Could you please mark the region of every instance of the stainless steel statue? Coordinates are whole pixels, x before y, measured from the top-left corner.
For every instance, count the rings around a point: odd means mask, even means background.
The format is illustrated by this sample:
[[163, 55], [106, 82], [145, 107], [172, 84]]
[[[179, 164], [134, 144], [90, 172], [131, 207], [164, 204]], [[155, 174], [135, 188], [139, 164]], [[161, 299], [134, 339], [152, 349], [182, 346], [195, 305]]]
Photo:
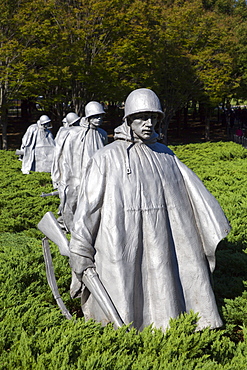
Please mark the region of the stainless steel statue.
[[51, 176], [54, 188], [57, 189], [60, 176], [60, 169], [59, 158], [60, 158], [64, 143], [66, 139], [69, 134], [69, 129], [73, 127], [74, 126], [78, 126], [80, 121], [80, 117], [75, 113], [74, 112], [70, 112], [63, 118], [62, 122], [63, 126], [60, 127], [57, 133], [55, 138], [55, 142], [56, 146], [54, 155], [53, 160], [51, 172]]
[[62, 215], [63, 208], [66, 200], [65, 197], [64, 186], [60, 183], [61, 175], [61, 171], [66, 171], [66, 166], [64, 169], [65, 164], [62, 160], [63, 156], [62, 155], [64, 144], [69, 134], [69, 129], [75, 126], [79, 126], [80, 118], [75, 112], [70, 112], [63, 118], [62, 123], [63, 124], [59, 129], [56, 135], [55, 140], [55, 144], [56, 144], [54, 156], [51, 171], [51, 177], [54, 189], [63, 188], [59, 190], [53, 194], [58, 194], [60, 199], [60, 204], [58, 208], [58, 212], [57, 212], [59, 216], [58, 220], [63, 228], [65, 228]]
[[151, 89], [136, 89], [128, 96], [125, 105], [124, 123], [115, 130], [115, 141], [96, 152], [89, 162], [85, 174], [82, 179], [71, 235], [70, 248], [70, 263], [72, 270], [71, 296], [82, 296], [82, 309], [86, 319], [92, 318], [105, 324], [109, 321], [92, 294], [89, 293], [83, 282], [83, 275], [88, 268], [95, 268], [100, 280], [111, 298], [120, 316], [125, 323], [132, 323], [139, 330], [150, 324], [165, 330], [168, 326], [170, 318], [175, 318], [181, 313], [192, 310], [199, 313], [198, 329], [206, 327], [216, 328], [221, 326], [222, 322], [218, 312], [209, 276], [215, 267], [215, 250], [219, 241], [227, 235], [230, 230], [229, 224], [218, 202], [195, 174], [177, 158], [171, 150], [156, 140], [158, 136], [154, 130], [155, 125], [164, 117], [158, 97]]
[[59, 222], [64, 225], [66, 230], [70, 231], [76, 206], [79, 186], [81, 180], [84, 176], [84, 171], [89, 160], [96, 150], [103, 147], [107, 142], [107, 133], [99, 127], [101, 124], [105, 113], [100, 103], [92, 101], [87, 104], [85, 108], [85, 116], [81, 121], [79, 117], [71, 116], [76, 113], [69, 113], [66, 117], [67, 121], [71, 127], [61, 129], [58, 145], [56, 139], [56, 152], [52, 168], [52, 181], [55, 188], [58, 188], [60, 200], [61, 201], [59, 211], [61, 215]]
[[28, 174], [32, 171], [41, 172], [51, 172], [51, 168], [54, 154], [55, 144], [53, 136], [50, 130], [51, 126], [51, 119], [46, 115], [42, 115], [36, 123], [29, 126], [27, 130], [22, 139], [22, 142], [20, 150], [22, 163], [22, 170], [21, 168], [23, 174]]

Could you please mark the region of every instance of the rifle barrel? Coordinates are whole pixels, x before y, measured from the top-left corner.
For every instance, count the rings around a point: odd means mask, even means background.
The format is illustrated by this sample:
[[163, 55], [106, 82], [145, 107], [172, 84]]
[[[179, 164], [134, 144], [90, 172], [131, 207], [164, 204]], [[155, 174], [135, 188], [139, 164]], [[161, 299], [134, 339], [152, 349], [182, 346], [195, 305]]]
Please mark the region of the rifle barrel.
[[44, 193], [44, 192], [39, 196], [44, 197], [51, 196], [55, 196], [59, 195], [59, 192], [57, 191], [56, 191], [49, 193]]

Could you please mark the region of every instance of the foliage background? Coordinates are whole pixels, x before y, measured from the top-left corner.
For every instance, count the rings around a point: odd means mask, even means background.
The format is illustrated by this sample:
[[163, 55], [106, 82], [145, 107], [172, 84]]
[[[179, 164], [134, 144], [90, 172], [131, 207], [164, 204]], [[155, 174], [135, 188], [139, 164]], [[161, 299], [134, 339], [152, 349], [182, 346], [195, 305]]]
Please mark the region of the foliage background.
[[171, 119], [175, 113], [193, 102], [199, 103], [203, 112], [205, 123], [210, 119], [211, 109], [221, 104], [225, 106], [231, 98], [246, 100], [247, 86], [246, 57], [247, 5], [246, 0], [89, 0], [0, 0], [0, 110], [2, 129], [2, 149], [7, 149], [7, 137], [8, 113], [14, 99], [22, 100], [22, 116], [28, 119], [33, 108], [38, 101], [44, 113], [50, 115], [53, 120], [60, 122], [65, 114], [72, 110], [82, 116], [85, 104], [90, 100], [97, 100], [115, 104], [123, 102], [130, 91], [136, 88], [145, 87], [153, 89], [164, 103], [166, 114], [162, 130], [165, 135]]
[[214, 287], [219, 309], [224, 322], [224, 327], [218, 330], [205, 330], [195, 333], [196, 317], [194, 313], [183, 315], [170, 323], [170, 329], [164, 334], [158, 329], [150, 327], [139, 333], [132, 329], [127, 333], [125, 327], [116, 331], [110, 326], [103, 328], [93, 321], [85, 322], [81, 316], [78, 300], [71, 300], [69, 295], [70, 273], [67, 258], [60, 255], [56, 246], [51, 243], [51, 248], [56, 276], [61, 296], [74, 318], [70, 321], [63, 317], [55, 302], [47, 283], [41, 243], [42, 236], [36, 226], [46, 211], [56, 212], [59, 203], [56, 197], [40, 198], [41, 192], [50, 192], [52, 187], [49, 173], [33, 173], [24, 176], [20, 171], [21, 163], [12, 151], [0, 151], [1, 189], [0, 226], [1, 230], [0, 243], [0, 369], [67, 369], [223, 369], [247, 369], [247, 339], [245, 327], [247, 323], [247, 250], [246, 246], [247, 202], [247, 150], [237, 144], [230, 142], [197, 144], [181, 145], [172, 147], [178, 157], [194, 171], [219, 201], [233, 228], [228, 237], [220, 243], [217, 252], [217, 265], [214, 275]]

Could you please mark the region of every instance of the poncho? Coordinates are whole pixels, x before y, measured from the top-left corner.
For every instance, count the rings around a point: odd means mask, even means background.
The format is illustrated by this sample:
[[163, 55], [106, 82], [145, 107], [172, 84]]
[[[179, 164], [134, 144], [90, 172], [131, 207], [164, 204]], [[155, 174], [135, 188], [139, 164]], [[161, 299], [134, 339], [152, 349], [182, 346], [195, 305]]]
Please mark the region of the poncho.
[[31, 124], [28, 128], [22, 139], [21, 150], [24, 152], [22, 160], [22, 169], [23, 174], [29, 174], [30, 171], [43, 172], [51, 172], [51, 168], [54, 154], [55, 144], [51, 131], [45, 128], [41, 128], [36, 124]]
[[[132, 142], [129, 128], [125, 123], [115, 130], [115, 141], [97, 152], [90, 160], [86, 172], [85, 179], [82, 183], [73, 225], [70, 246], [70, 262], [72, 269], [76, 274], [80, 274], [89, 266], [95, 266], [100, 278], [125, 324], [132, 323], [139, 331], [151, 324], [164, 330], [168, 327], [170, 318], [176, 318], [179, 314], [192, 310], [199, 314], [198, 329], [208, 327], [214, 328], [222, 325], [211, 286], [210, 275], [215, 266], [215, 249], [220, 240], [226, 236], [230, 230], [229, 224], [218, 202], [206, 188], [196, 174], [185, 165], [163, 144], [156, 142], [155, 135], [148, 144], [141, 141]], [[103, 312], [91, 294], [82, 307], [86, 319], [92, 318], [105, 325], [108, 321]], [[75, 286], [71, 283], [71, 295], [76, 296]]]
[[83, 178], [86, 166], [89, 160], [96, 151], [107, 143], [107, 134], [102, 128], [90, 127], [87, 123], [82, 126], [74, 126], [67, 128], [63, 128], [59, 136], [59, 144], [56, 149], [52, 170], [52, 180], [55, 187], [57, 185], [61, 202], [60, 208], [66, 228], [70, 230], [72, 224], [74, 212], [75, 212], [79, 186], [81, 178]]
[[61, 176], [62, 168], [62, 163], [60, 160], [62, 153], [63, 147], [66, 139], [69, 134], [69, 130], [75, 126], [70, 126], [66, 127], [62, 126], [63, 127], [60, 127], [56, 135], [55, 140], [55, 148], [51, 170], [51, 177], [53, 185], [54, 188], [58, 188], [58, 184], [60, 180]]

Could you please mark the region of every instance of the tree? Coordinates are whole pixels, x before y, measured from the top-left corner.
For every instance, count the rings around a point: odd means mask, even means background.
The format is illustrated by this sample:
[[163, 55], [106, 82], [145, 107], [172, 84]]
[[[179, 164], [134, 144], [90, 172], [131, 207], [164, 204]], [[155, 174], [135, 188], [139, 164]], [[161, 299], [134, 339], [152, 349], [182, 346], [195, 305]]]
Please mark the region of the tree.
[[[7, 137], [8, 109], [12, 99], [27, 97], [38, 96], [44, 85], [48, 87], [47, 81], [52, 82], [52, 77], [49, 77], [46, 70], [45, 84], [42, 80], [42, 67], [47, 65], [52, 66], [47, 62], [51, 56], [51, 44], [52, 38], [50, 18], [51, 6], [54, 8], [52, 1], [47, 1], [44, 5], [44, 1], [24, 1], [20, 0], [16, 2], [10, 0], [6, 1], [1, 1], [0, 27], [1, 39], [0, 62], [0, 86], [1, 92], [0, 97], [0, 101], [2, 132], [3, 139], [2, 148], [7, 150]], [[58, 80], [57, 70], [52, 76], [56, 75], [56, 79]]]
[[41, 94], [43, 109], [58, 119], [69, 110], [73, 110], [82, 115], [84, 104], [90, 100], [123, 101], [131, 90], [140, 87], [152, 88], [163, 100], [166, 113], [163, 129], [165, 137], [171, 117], [192, 99], [204, 104], [208, 111], [235, 91], [238, 83], [236, 71], [244, 70], [244, 59], [238, 63], [241, 68], [237, 68], [234, 53], [237, 34], [233, 32], [235, 2], [231, 0], [195, 0], [191, 1], [183, 0], [106, 0], [102, 1], [96, 0], [20, 0], [13, 6], [13, 0], [7, 0], [7, 5], [0, 17], [1, 46], [0, 59], [1, 103], [1, 118], [6, 130], [7, 124], [7, 107], [13, 97], [36, 99]]
[[233, 30], [235, 37], [235, 41], [236, 39], [235, 45], [232, 50], [232, 54], [234, 55], [235, 61], [235, 75], [239, 82], [234, 91], [232, 95], [235, 99], [245, 101], [247, 94], [247, 22], [246, 24], [247, 18], [247, 4], [245, 0], [236, 1], [236, 5], [234, 9], [233, 26]]
[[[163, 128], [163, 132], [165, 136], [171, 118], [177, 110], [186, 105], [189, 100], [193, 99], [199, 101], [209, 108], [218, 104], [223, 98], [229, 94], [236, 85], [236, 80], [232, 84], [233, 60], [231, 52], [231, 46], [233, 38], [228, 15], [206, 9], [201, 1], [197, 0], [192, 1], [144, 1], [134, 0], [123, 15], [120, 10], [116, 17], [119, 25], [112, 46], [105, 54], [101, 55], [101, 62], [105, 61], [105, 69], [110, 78], [104, 78], [107, 88], [107, 92], [111, 91], [117, 95], [113, 85], [118, 86], [118, 93], [127, 94], [131, 89], [143, 86], [153, 88], [164, 101], [166, 116]], [[207, 109], [208, 117], [211, 109]]]
[[[209, 122], [211, 109], [218, 105], [225, 97], [232, 93], [238, 82], [236, 78], [233, 79], [234, 67], [234, 59], [232, 51], [232, 47], [235, 41], [232, 30], [232, 21], [231, 16], [222, 13], [213, 9], [211, 1], [211, 7], [205, 7], [204, 2], [196, 0], [194, 1], [174, 1], [166, 12], [166, 33], [173, 45], [177, 44], [176, 50], [181, 50], [181, 54], [184, 58], [184, 65], [180, 64], [183, 70], [177, 73], [179, 80], [178, 86], [174, 85], [175, 79], [169, 84], [175, 87], [176, 92], [179, 92], [181, 88], [186, 86], [185, 94], [177, 99], [181, 103], [185, 102], [186, 98], [198, 101], [203, 105], [205, 114], [206, 132], [206, 138], [209, 139]], [[188, 85], [184, 79], [186, 75], [182, 73], [187, 72], [187, 79]], [[177, 70], [173, 63], [171, 69]], [[176, 51], [171, 54], [176, 56]], [[172, 106], [176, 109], [173, 102]], [[169, 89], [165, 89], [166, 93]]]
[[1, 11], [0, 16], [0, 107], [2, 131], [2, 148], [7, 150], [7, 135], [8, 113], [8, 109], [10, 102], [15, 96], [22, 82], [22, 77], [23, 65], [21, 59], [22, 52], [18, 40], [16, 39], [17, 23], [15, 17], [16, 12], [20, 5], [20, 2], [15, 2], [11, 0], [7, 1], [0, 0]]

